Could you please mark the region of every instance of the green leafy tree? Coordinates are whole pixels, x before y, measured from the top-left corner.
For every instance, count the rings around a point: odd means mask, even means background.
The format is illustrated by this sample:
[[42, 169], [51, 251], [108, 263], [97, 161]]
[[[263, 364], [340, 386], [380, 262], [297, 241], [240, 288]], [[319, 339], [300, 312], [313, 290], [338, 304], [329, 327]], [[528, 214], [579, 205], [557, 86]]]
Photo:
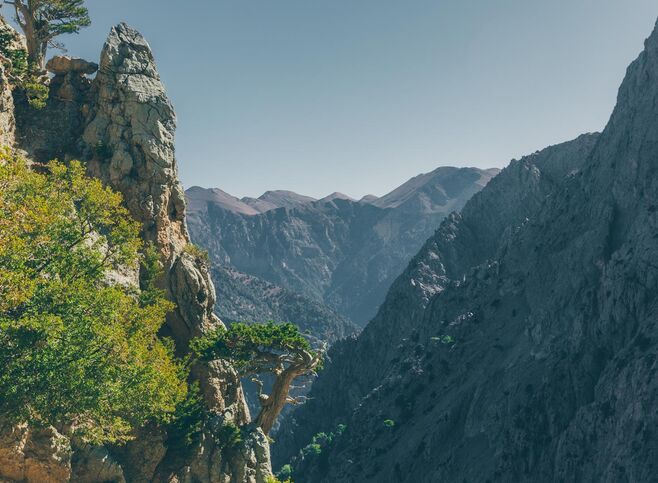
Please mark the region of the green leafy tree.
[[89, 26], [91, 22], [88, 10], [84, 5], [84, 0], [2, 0], [4, 4], [11, 5], [15, 12], [15, 20], [25, 35], [28, 52], [28, 62], [34, 69], [41, 70], [45, 67], [45, 58], [48, 47], [62, 48], [62, 45], [55, 41], [55, 38], [63, 34], [78, 33], [81, 28]]
[[[270, 322], [266, 324], [252, 324], [237, 323], [232, 325], [230, 329], [220, 328], [192, 342], [192, 349], [200, 359], [207, 361], [219, 359], [227, 359], [233, 363], [241, 377], [252, 377], [259, 387], [259, 397], [261, 408], [255, 422], [268, 435], [285, 404], [301, 404], [305, 398], [293, 398], [289, 396], [290, 387], [295, 379], [302, 376], [312, 374], [321, 367], [325, 349], [313, 350], [307, 340], [300, 333], [298, 327], [290, 323], [280, 324]], [[263, 382], [256, 376], [268, 373], [274, 374], [274, 382], [269, 395], [263, 394]]]
[[103, 187], [100, 181], [88, 178], [81, 163], [73, 162], [68, 166], [55, 162], [33, 169], [3, 149], [0, 153], [0, 415], [9, 421], [68, 428], [90, 443], [121, 442], [129, 439], [133, 429], [149, 422], [167, 423], [187, 394], [186, 367], [173, 357], [173, 344], [157, 335], [172, 305], [154, 285], [155, 275], [143, 276], [141, 289], [121, 275], [145, 263], [152, 271], [157, 269], [152, 250], [145, 250], [139, 237], [139, 227], [123, 206], [121, 195]]

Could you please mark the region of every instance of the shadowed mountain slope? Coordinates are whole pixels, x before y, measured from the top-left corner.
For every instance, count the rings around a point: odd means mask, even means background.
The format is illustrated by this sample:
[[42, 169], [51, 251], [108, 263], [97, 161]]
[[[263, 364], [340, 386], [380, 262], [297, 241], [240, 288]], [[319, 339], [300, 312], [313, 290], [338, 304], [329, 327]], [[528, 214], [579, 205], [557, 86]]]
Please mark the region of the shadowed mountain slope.
[[448, 217], [394, 285], [378, 315], [357, 339], [336, 345], [332, 363], [313, 386], [311, 403], [293, 413], [274, 447], [279, 462], [286, 461], [319, 430], [331, 430], [338, 422], [347, 424], [346, 432], [322, 449], [321, 455], [296, 459], [295, 481], [414, 481], [655, 481], [658, 441], [655, 430], [658, 425], [658, 325], [658, 121], [658, 35], [656, 30], [645, 43], [645, 50], [629, 68], [610, 121], [601, 136], [587, 135], [512, 163], [459, 213]]

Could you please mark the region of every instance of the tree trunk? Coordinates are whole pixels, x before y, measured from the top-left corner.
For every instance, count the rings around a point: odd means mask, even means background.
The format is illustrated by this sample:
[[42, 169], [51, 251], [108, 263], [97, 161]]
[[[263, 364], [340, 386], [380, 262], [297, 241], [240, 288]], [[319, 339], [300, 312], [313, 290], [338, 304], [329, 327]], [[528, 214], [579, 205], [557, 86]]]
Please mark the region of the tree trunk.
[[25, 34], [28, 57], [28, 64], [31, 69], [41, 71], [45, 69], [45, 61], [47, 46], [47, 40], [42, 39], [40, 34], [36, 26], [36, 20], [33, 12], [36, 6], [32, 5], [27, 5], [20, 1], [16, 0], [15, 4], [16, 13], [19, 25]]
[[271, 392], [267, 399], [261, 402], [261, 410], [256, 420], [256, 424], [268, 435], [287, 401], [291, 384], [296, 377], [305, 372], [305, 368], [296, 365], [292, 365], [276, 376]]
[[25, 33], [28, 56], [28, 60], [30, 67], [36, 70], [41, 71], [45, 69], [46, 44], [39, 39], [32, 23], [28, 21]]

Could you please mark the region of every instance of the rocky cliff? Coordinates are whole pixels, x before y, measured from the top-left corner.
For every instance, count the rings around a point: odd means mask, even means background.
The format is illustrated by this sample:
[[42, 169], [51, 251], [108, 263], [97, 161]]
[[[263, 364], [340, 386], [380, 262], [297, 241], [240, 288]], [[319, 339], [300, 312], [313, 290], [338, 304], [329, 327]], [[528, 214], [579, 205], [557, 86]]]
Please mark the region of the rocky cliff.
[[[312, 403], [293, 416], [300, 428], [277, 450], [287, 457], [309, 440], [308, 422], [322, 417], [325, 431], [340, 420], [348, 429], [317, 455], [297, 459], [297, 481], [655, 481], [658, 450], [656, 434], [658, 395], [657, 360], [658, 254], [658, 109], [658, 30], [646, 42], [644, 51], [627, 71], [612, 118], [600, 136], [586, 136], [513, 163], [458, 214], [449, 217], [397, 281], [378, 316], [355, 343], [337, 349], [332, 366], [314, 385]], [[349, 395], [339, 408], [336, 393]]]
[[[191, 338], [223, 323], [214, 314], [215, 292], [205, 263], [188, 249], [189, 241], [185, 218], [185, 200], [178, 180], [174, 146], [175, 115], [158, 74], [150, 47], [140, 33], [122, 23], [111, 31], [102, 52], [99, 67], [77, 59], [59, 58], [48, 64], [54, 74], [47, 106], [41, 111], [30, 110], [23, 99], [16, 98], [15, 118], [18, 128], [17, 143], [33, 159], [46, 163], [53, 154], [65, 159], [81, 156], [87, 163], [89, 172], [122, 193], [132, 216], [142, 223], [143, 238], [158, 250], [165, 269], [161, 284], [177, 307], [167, 320], [167, 334], [174, 338], [179, 354], [185, 354]], [[199, 380], [210, 417], [199, 444], [188, 456], [169, 452], [166, 432], [157, 428], [145, 428], [126, 446], [114, 448], [89, 448], [56, 434], [65, 443], [49, 444], [56, 439], [40, 437], [40, 453], [30, 448], [32, 430], [5, 438], [16, 450], [0, 448], [0, 476], [17, 481], [119, 481], [142, 482], [158, 481], [241, 482], [263, 482], [271, 474], [268, 443], [262, 431], [249, 426], [249, 413], [237, 374], [227, 362], [219, 361], [193, 367], [193, 378]], [[237, 451], [225, 453], [216, 433], [228, 421], [243, 428], [245, 444]], [[22, 462], [13, 474], [4, 473], [6, 461]], [[37, 478], [27, 471], [35, 464], [44, 469]], [[84, 75], [94, 71], [100, 69], [92, 82]], [[55, 454], [55, 446], [65, 448]]]
[[375, 314], [392, 282], [448, 213], [460, 209], [470, 197], [488, 183], [498, 170], [461, 169], [445, 167], [415, 178], [383, 197], [355, 201], [344, 195], [334, 194], [318, 201], [289, 192], [269, 192], [257, 199], [247, 198], [240, 200], [216, 189], [191, 188], [186, 192], [190, 205], [190, 229], [193, 240], [208, 250], [214, 265], [232, 268], [323, 303], [361, 326]]

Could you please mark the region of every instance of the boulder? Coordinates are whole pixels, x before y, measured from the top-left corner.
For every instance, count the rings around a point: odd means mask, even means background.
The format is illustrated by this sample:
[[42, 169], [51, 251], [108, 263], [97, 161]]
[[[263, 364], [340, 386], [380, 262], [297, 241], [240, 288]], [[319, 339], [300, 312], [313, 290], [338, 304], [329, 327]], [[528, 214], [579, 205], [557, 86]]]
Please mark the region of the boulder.
[[90, 75], [96, 73], [98, 70], [98, 64], [87, 61], [81, 58], [74, 58], [67, 56], [55, 56], [46, 63], [46, 70], [56, 75], [65, 75], [69, 73], [73, 73], [81, 75]]

